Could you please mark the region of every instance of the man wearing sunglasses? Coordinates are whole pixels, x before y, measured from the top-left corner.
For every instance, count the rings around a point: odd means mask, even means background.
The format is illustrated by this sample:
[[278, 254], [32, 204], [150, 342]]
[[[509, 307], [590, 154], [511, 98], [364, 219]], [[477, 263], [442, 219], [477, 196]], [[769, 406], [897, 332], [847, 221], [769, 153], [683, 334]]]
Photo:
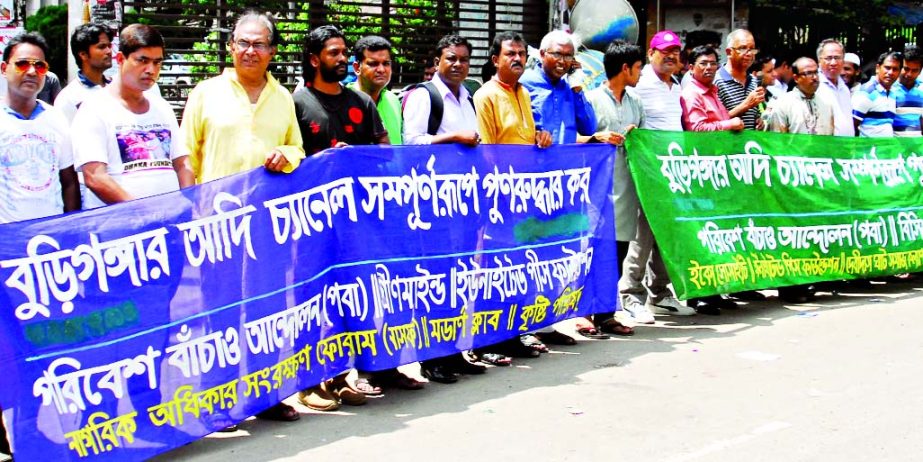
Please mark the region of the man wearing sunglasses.
[[62, 113], [36, 98], [43, 86], [49, 67], [45, 59], [48, 47], [44, 39], [36, 33], [25, 33], [11, 39], [3, 53], [3, 62], [0, 66], [7, 86], [0, 129], [0, 172], [0, 224], [50, 216], [80, 209], [79, 188], [73, 162], [67, 124]]
[[72, 127], [74, 156], [77, 169], [83, 172], [86, 189], [83, 208], [94, 208], [172, 191], [194, 184], [194, 179], [185, 150], [179, 141], [177, 121], [171, 107], [161, 98], [149, 98], [145, 94], [157, 81], [163, 60], [164, 41], [159, 32], [148, 25], [132, 24], [123, 29], [120, 35], [121, 49], [116, 56], [119, 71], [116, 79], [102, 91], [85, 101], [75, 115]]

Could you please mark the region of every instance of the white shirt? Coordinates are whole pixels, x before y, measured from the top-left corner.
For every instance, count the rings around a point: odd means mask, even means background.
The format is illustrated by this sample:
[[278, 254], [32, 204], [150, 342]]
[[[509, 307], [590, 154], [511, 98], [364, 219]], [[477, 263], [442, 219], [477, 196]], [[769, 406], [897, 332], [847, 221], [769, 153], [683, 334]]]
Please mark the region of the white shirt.
[[642, 69], [641, 76], [635, 90], [643, 104], [644, 116], [641, 128], [657, 130], [678, 131], [683, 131], [682, 124], [682, 113], [681, 98], [682, 90], [681, 85], [674, 83], [670, 85], [661, 80], [649, 64]]
[[37, 101], [43, 110], [32, 120], [23, 120], [9, 113], [5, 108], [0, 114], [0, 206], [0, 223], [6, 223], [46, 217], [64, 213], [59, 171], [73, 165], [73, 160], [66, 121], [61, 113], [42, 101]]
[[855, 136], [855, 128], [853, 121], [851, 98], [851, 92], [842, 78], [837, 78], [837, 84], [835, 85], [821, 72], [818, 73], [820, 83], [817, 92], [819, 96], [823, 96], [836, 101], [834, 116], [835, 136]]
[[[171, 161], [187, 154], [184, 145], [179, 138], [180, 133], [175, 115], [167, 102], [161, 98], [149, 98], [150, 108], [145, 114], [136, 114], [128, 110], [108, 91], [103, 91], [83, 103], [75, 116], [72, 126], [72, 137], [75, 166], [79, 172], [85, 164], [91, 162], [101, 162], [106, 164], [109, 175], [135, 199], [178, 190], [180, 185]], [[107, 205], [87, 188], [83, 197], [84, 210]]]
[[[99, 85], [87, 85], [79, 77], [74, 79], [67, 85], [62, 90], [55, 99], [54, 106], [62, 112], [69, 124], [73, 122], [74, 116], [81, 105], [88, 96], [105, 88]], [[159, 87], [156, 83], [151, 89], [145, 91], [146, 98], [162, 98]]]
[[[437, 72], [431, 80], [442, 97], [443, 105], [443, 111], [442, 120], [436, 134], [441, 134], [467, 130], [472, 131], [477, 131], [477, 117], [468, 92], [464, 85], [460, 85], [458, 99], [441, 79]], [[403, 134], [404, 144], [411, 145], [418, 145], [431, 144], [433, 136], [427, 133], [431, 105], [429, 92], [424, 88], [417, 87], [407, 95], [403, 110]]]

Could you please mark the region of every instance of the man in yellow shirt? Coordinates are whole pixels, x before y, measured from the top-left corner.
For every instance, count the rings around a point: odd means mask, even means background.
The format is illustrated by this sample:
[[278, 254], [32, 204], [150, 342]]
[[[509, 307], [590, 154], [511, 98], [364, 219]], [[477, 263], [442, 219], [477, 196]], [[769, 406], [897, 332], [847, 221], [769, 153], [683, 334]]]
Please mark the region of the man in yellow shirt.
[[[279, 38], [272, 20], [268, 15], [247, 11], [239, 18], [232, 33], [230, 47], [235, 68], [225, 70], [222, 75], [201, 82], [191, 92], [184, 111], [182, 130], [198, 184], [262, 166], [271, 171], [289, 173], [297, 168], [304, 156], [300, 131], [296, 120], [293, 100], [289, 92], [267, 72], [268, 66], [276, 52]], [[281, 402], [257, 415], [270, 420], [293, 421], [300, 419], [300, 414], [292, 407]]]
[[226, 69], [221, 75], [199, 83], [190, 94], [183, 115], [183, 131], [197, 181], [202, 183], [254, 168], [262, 165], [271, 171], [291, 173], [304, 157], [302, 138], [295, 115], [295, 108], [291, 94], [266, 70], [276, 52], [278, 38], [271, 19], [266, 15], [250, 12], [241, 16], [233, 33], [230, 45], [234, 63], [233, 69]]
[[490, 50], [491, 60], [498, 72], [474, 94], [474, 100], [478, 124], [478, 132], [483, 144], [534, 144], [542, 148], [550, 146], [552, 141], [551, 134], [546, 131], [536, 131], [529, 94], [519, 82], [520, 78], [524, 71], [527, 58], [525, 43], [521, 35], [511, 32], [498, 33], [494, 39]]

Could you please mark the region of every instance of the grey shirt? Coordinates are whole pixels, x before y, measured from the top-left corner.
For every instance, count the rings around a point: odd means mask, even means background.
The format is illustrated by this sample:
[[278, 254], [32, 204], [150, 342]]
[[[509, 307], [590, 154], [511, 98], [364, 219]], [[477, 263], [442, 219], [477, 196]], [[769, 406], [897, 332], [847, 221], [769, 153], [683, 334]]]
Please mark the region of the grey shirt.
[[[598, 131], [612, 131], [624, 134], [626, 127], [632, 124], [640, 127], [644, 119], [644, 110], [640, 99], [631, 87], [626, 89], [621, 102], [617, 101], [607, 86], [601, 86], [587, 93], [587, 99], [593, 107], [596, 115]], [[618, 241], [628, 242], [635, 238], [638, 220], [639, 202], [635, 186], [632, 180], [627, 163], [624, 149], [620, 149], [615, 161], [614, 167], [612, 199], [614, 200], [614, 206], [616, 225], [616, 237]]]

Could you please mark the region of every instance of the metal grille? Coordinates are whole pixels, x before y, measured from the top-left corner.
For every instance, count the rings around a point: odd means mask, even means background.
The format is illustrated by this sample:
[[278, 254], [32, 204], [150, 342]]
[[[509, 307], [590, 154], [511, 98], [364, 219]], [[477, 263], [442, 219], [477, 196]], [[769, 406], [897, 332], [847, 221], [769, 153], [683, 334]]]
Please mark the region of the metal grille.
[[[546, 31], [548, 19], [547, 3], [543, 0], [513, 0], [499, 1], [477, 0], [459, 1], [436, 0], [370, 1], [348, 0], [341, 1], [310, 0], [301, 2], [269, 1], [259, 2], [259, 8], [275, 15], [282, 41], [270, 71], [284, 85], [293, 88], [301, 77], [302, 46], [306, 32], [312, 28], [326, 24], [335, 24], [343, 30], [350, 45], [363, 35], [374, 34], [383, 36], [391, 41], [394, 49], [394, 73], [391, 86], [397, 88], [421, 81], [424, 59], [429, 56], [439, 38], [448, 33], [456, 33], [469, 39], [473, 46], [471, 76], [477, 76], [481, 65], [486, 61], [490, 39], [499, 31], [512, 30], [522, 33], [528, 42], [536, 46]], [[220, 0], [208, 5], [155, 1], [122, 1], [124, 23], [143, 22], [156, 26], [165, 37], [168, 55], [161, 76], [161, 90], [178, 111], [182, 108], [189, 90], [199, 81], [218, 74], [225, 67], [231, 65], [226, 44], [235, 19], [245, 8]]]

